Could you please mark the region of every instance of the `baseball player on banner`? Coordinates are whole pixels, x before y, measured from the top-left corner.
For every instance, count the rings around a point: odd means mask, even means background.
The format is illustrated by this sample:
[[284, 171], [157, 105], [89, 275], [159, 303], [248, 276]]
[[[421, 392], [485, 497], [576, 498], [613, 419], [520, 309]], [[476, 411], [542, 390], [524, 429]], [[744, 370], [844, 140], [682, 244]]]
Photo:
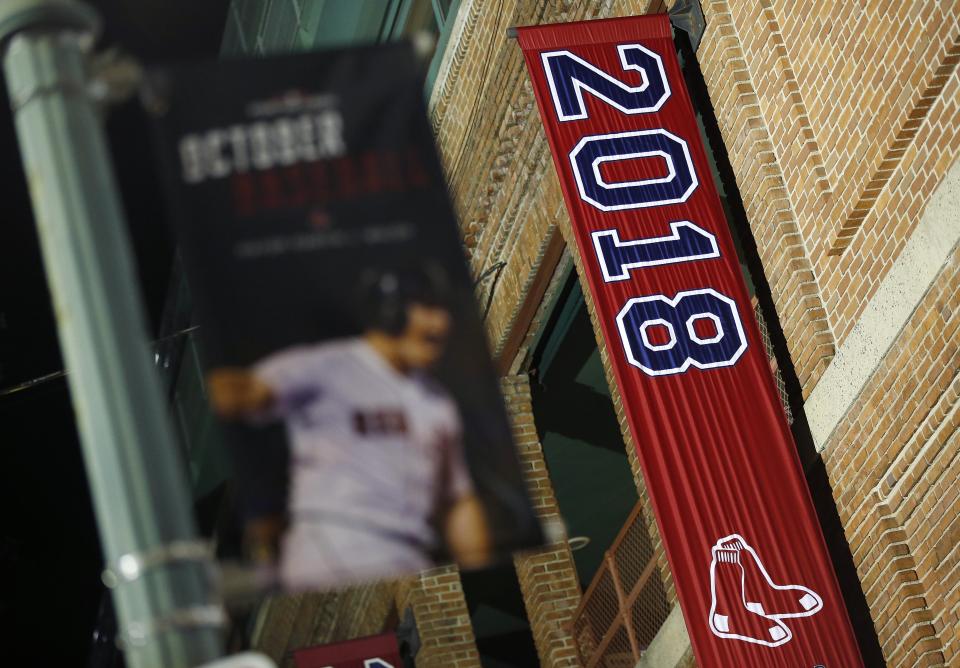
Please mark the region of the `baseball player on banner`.
[[[208, 374], [208, 389], [212, 405], [221, 418], [259, 423], [275, 420], [285, 423], [290, 449], [289, 526], [279, 543], [281, 580], [287, 589], [322, 588], [423, 570], [435, 564], [434, 555], [447, 553], [462, 566], [481, 566], [490, 559], [491, 535], [482, 505], [476, 496], [462, 449], [461, 420], [457, 405], [429, 371], [443, 355], [452, 326], [447, 278], [440, 267], [429, 264], [416, 269], [367, 271], [361, 278], [358, 303], [364, 330], [356, 337], [291, 347], [272, 354], [247, 368], [217, 368]], [[253, 528], [254, 546], [268, 554], [283, 528], [281, 524], [262, 521]]]

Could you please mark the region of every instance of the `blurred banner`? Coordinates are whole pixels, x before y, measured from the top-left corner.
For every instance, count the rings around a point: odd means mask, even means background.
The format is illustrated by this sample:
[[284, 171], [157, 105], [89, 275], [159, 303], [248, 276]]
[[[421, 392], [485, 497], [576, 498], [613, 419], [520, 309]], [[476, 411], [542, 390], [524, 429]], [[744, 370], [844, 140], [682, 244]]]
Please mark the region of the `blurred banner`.
[[387, 633], [333, 644], [297, 650], [294, 654], [295, 668], [401, 668], [403, 664], [400, 658], [397, 640], [395, 634]]
[[260, 564], [278, 564], [281, 583], [291, 589], [339, 587], [352, 582], [415, 572], [452, 559], [468, 568], [508, 559], [511, 551], [540, 544], [542, 538], [524, 484], [474, 298], [472, 286], [425, 111], [419, 67], [406, 44], [309, 54], [191, 65], [152, 72], [144, 101], [154, 114], [171, 202], [171, 216], [197, 310], [207, 367], [205, 391], [221, 424], [236, 470], [236, 493], [242, 522], [236, 549]]
[[664, 543], [698, 665], [713, 667], [850, 667], [863, 665], [776, 388], [676, 55], [667, 15], [650, 16], [524, 28], [517, 30], [562, 185], [575, 236]]

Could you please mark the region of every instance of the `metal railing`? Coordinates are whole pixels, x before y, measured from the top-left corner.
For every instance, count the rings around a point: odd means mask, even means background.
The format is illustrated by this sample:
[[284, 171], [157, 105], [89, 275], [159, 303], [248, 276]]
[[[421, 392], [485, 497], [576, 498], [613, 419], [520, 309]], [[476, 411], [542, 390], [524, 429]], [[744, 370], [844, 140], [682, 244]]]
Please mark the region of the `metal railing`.
[[572, 621], [573, 632], [581, 665], [587, 668], [633, 668], [658, 631], [670, 612], [670, 605], [667, 600], [639, 500], [628, 517], [623, 527], [605, 554], [603, 562], [586, 591]]

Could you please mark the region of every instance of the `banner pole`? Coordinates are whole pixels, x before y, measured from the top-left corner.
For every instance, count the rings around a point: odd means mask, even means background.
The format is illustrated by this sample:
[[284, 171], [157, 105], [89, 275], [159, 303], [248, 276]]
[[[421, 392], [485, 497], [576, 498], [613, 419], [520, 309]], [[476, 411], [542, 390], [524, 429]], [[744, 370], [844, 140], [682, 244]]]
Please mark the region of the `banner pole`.
[[0, 50], [53, 303], [82, 449], [106, 563], [104, 582], [112, 588], [127, 666], [175, 668], [198, 665], [221, 655], [225, 617], [214, 587], [211, 556], [206, 544], [199, 542], [190, 507], [191, 496], [176, 449], [156, 371], [152, 366], [131, 252], [103, 129], [87, 85], [85, 55], [98, 29], [98, 18], [88, 7], [70, 0], [5, 0], [0, 3]]

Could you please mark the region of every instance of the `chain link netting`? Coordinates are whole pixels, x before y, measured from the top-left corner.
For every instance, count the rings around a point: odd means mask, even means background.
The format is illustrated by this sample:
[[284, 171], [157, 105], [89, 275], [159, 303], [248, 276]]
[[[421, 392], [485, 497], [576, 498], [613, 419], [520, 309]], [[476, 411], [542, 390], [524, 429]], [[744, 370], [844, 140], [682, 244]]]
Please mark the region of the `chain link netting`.
[[645, 522], [638, 503], [631, 513], [624, 527], [606, 554], [605, 559], [587, 590], [573, 624], [581, 664], [587, 668], [633, 668], [664, 622], [670, 610]]
[[[775, 364], [776, 359], [774, 350], [767, 323], [763, 315], [758, 301], [754, 298], [752, 301], [754, 312], [768, 359]], [[774, 377], [781, 403], [785, 411], [788, 424], [793, 424], [794, 419], [786, 386], [778, 364], [774, 371]]]

